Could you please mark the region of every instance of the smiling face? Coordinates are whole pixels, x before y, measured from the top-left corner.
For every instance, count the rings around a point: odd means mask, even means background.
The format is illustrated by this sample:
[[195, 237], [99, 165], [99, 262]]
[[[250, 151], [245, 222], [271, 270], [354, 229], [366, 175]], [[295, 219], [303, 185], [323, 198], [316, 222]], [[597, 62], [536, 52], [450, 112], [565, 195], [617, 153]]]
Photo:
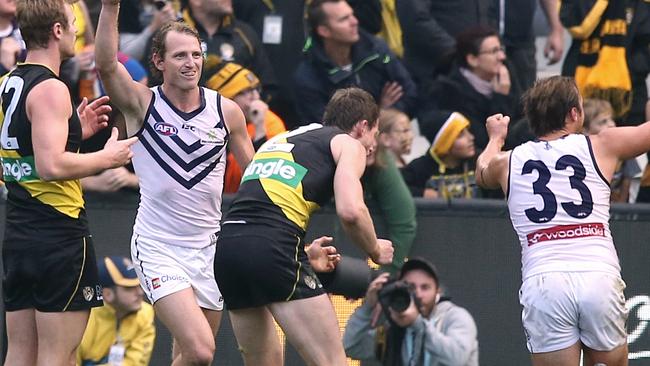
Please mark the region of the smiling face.
[[203, 61], [201, 47], [197, 39], [193, 36], [189, 34], [171, 31], [167, 35], [165, 41], [165, 53], [163, 58], [155, 54], [155, 60], [156, 68], [162, 72], [164, 83], [170, 86], [178, 88], [182, 90], [188, 90], [197, 87], [201, 73]]
[[389, 131], [381, 134], [380, 141], [384, 146], [392, 151], [397, 156], [408, 155], [411, 151], [413, 140], [413, 134], [411, 128], [410, 121], [407, 115], [401, 113], [396, 116], [395, 120]]

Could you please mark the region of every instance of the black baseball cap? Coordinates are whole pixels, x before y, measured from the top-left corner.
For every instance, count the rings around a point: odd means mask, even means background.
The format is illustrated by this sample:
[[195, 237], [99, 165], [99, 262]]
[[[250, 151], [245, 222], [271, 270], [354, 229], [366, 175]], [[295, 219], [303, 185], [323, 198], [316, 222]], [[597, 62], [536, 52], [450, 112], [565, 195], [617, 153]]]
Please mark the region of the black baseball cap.
[[404, 264], [401, 269], [399, 278], [403, 278], [406, 273], [412, 270], [416, 270], [417, 269], [422, 270], [429, 274], [434, 280], [439, 285], [439, 279], [437, 270], [435, 266], [431, 262], [426, 259], [422, 257], [413, 257], [408, 259]]
[[133, 287], [141, 285], [140, 284], [133, 264], [129, 258], [118, 256], [110, 256], [98, 261], [98, 269], [99, 281], [102, 286], [107, 287], [121, 286], [124, 287]]

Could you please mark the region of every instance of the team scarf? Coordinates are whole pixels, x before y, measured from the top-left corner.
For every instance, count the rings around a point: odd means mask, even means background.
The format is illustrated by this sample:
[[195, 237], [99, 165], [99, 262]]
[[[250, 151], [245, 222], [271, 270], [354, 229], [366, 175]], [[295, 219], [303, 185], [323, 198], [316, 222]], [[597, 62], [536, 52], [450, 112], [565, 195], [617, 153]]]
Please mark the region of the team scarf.
[[631, 81], [627, 63], [625, 46], [627, 30], [625, 0], [564, 0], [561, 7], [561, 16], [563, 23], [576, 41], [581, 40], [575, 73], [575, 80], [582, 95], [586, 98], [602, 99], [610, 102], [615, 118], [623, 117], [630, 109], [632, 100]]

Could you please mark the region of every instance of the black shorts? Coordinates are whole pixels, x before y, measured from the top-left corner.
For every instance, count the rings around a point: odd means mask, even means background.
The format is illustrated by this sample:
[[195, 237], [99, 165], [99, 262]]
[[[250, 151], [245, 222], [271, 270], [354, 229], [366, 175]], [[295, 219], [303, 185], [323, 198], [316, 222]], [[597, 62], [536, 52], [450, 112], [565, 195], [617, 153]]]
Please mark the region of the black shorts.
[[301, 237], [284, 230], [264, 225], [242, 224], [227, 224], [222, 226], [222, 230], [217, 242], [217, 249], [214, 263], [216, 280], [224, 299], [226, 308], [230, 310], [264, 306], [271, 303], [288, 301], [316, 296], [324, 293], [322, 286], [311, 267], [304, 249], [304, 243]]
[[35, 309], [42, 312], [61, 312], [87, 309], [103, 305], [98, 277], [94, 248], [90, 236], [86, 236], [55, 244], [39, 245], [33, 245], [27, 248], [7, 248], [3, 245], [3, 294], [5, 311], [15, 311], [25, 309]]

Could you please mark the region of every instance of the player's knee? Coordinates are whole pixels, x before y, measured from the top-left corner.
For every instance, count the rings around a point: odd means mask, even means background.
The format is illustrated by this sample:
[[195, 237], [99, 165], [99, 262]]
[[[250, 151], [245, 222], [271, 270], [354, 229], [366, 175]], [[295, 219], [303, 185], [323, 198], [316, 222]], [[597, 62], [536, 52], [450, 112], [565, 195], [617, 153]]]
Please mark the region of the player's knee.
[[188, 361], [189, 364], [199, 366], [210, 365], [213, 359], [215, 351], [215, 346], [214, 342], [210, 343], [196, 344], [187, 352], [183, 354], [183, 359]]

